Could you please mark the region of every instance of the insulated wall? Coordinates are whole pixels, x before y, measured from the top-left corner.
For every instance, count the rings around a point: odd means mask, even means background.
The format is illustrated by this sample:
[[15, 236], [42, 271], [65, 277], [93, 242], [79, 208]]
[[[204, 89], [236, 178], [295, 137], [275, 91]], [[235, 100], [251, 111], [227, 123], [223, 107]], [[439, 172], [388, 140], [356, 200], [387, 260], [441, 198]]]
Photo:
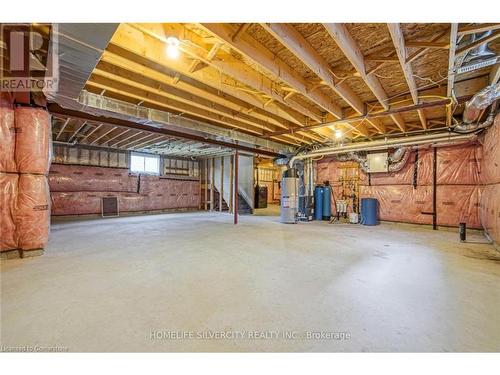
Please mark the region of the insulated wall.
[[480, 213], [481, 223], [486, 232], [495, 243], [497, 247], [500, 247], [500, 115], [497, 115], [493, 126], [488, 129], [484, 139], [483, 148], [483, 159], [481, 165], [481, 173], [483, 188], [481, 198]]
[[[433, 161], [434, 155], [433, 148], [419, 148], [418, 153], [413, 150], [406, 165], [399, 172], [365, 174], [360, 171], [360, 198], [369, 197], [376, 198], [379, 202], [379, 216], [380, 220], [425, 224], [432, 224], [433, 200]], [[479, 209], [481, 194], [481, 171], [482, 149], [481, 145], [476, 143], [437, 148], [436, 169], [437, 173], [436, 202], [437, 224], [445, 226], [457, 226], [461, 222], [465, 222], [469, 228], [480, 228]], [[341, 199], [342, 189], [339, 180], [342, 174], [340, 167], [345, 166], [346, 162], [340, 162], [333, 160], [317, 161], [317, 184], [327, 180], [333, 185], [333, 191], [336, 199]], [[332, 212], [336, 211], [332, 201]]]
[[49, 170], [51, 154], [51, 126], [50, 115], [45, 109], [32, 107], [14, 107], [10, 96], [5, 93], [1, 93], [0, 98], [0, 233], [0, 251], [12, 254], [12, 250], [20, 249], [19, 254], [24, 257], [31, 250], [38, 250], [30, 254], [36, 254], [47, 245], [50, 226], [50, 199], [46, 176]]
[[113, 196], [117, 197], [120, 212], [136, 212], [180, 209], [199, 209], [199, 179], [195, 178], [154, 176], [130, 174], [127, 168], [114, 168], [53, 164], [50, 171], [49, 177], [52, 205], [52, 215], [72, 215], [101, 214], [101, 198]]

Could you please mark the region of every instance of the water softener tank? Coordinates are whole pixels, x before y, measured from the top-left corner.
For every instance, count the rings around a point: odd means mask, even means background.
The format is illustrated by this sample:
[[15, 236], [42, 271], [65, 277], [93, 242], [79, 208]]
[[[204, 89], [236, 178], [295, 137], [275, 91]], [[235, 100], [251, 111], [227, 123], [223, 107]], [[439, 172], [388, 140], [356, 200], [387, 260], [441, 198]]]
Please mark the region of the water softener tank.
[[297, 223], [298, 201], [298, 175], [296, 169], [291, 168], [283, 171], [281, 190], [281, 210], [280, 221], [283, 223]]
[[361, 224], [366, 225], [377, 225], [378, 223], [377, 215], [378, 209], [378, 203], [377, 199], [373, 198], [361, 198]]
[[314, 194], [314, 219], [317, 220], [322, 220], [323, 212], [323, 202], [324, 190], [323, 186], [319, 185], [315, 187]]
[[323, 188], [323, 192], [322, 213], [322, 219], [325, 220], [329, 221], [331, 218], [331, 188], [329, 184], [325, 182], [325, 186]]

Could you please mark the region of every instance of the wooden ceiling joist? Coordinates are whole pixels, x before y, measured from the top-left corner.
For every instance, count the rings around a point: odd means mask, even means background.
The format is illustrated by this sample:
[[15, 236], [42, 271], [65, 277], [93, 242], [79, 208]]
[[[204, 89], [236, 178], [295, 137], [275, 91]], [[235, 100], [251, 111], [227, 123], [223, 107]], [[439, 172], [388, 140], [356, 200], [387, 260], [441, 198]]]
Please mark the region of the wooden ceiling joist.
[[[317, 75], [323, 82], [360, 114], [364, 113], [365, 107], [363, 102], [345, 82], [337, 84], [337, 80], [333, 74], [329, 65], [307, 40], [290, 24], [278, 23], [266, 23], [261, 25], [282, 44], [288, 49]], [[343, 114], [342, 109], [335, 105], [328, 108], [322, 107], [337, 118], [342, 118]]]
[[97, 141], [98, 141], [105, 137], [111, 133], [116, 129], [116, 127], [112, 127], [112, 128], [108, 130], [101, 135], [99, 136], [90, 143], [90, 145], [93, 145], [97, 143]]
[[143, 105], [152, 104], [161, 107], [170, 112], [186, 113], [234, 128], [242, 130], [257, 135], [262, 133], [262, 129], [256, 126], [252, 126], [229, 117], [217, 114], [213, 112], [171, 99], [165, 98], [161, 95], [137, 88], [120, 82], [114, 81], [104, 77], [94, 76], [86, 85], [96, 88], [105, 89], [109, 92], [116, 93], [129, 99], [128, 102], [143, 101]]
[[[178, 24], [168, 24], [168, 29], [164, 31], [157, 30], [155, 24], [133, 25], [136, 29], [145, 33], [145, 37], [150, 37], [155, 38], [162, 43], [166, 42], [165, 33], [172, 35], [182, 35], [182, 40], [187, 40], [191, 43], [185, 43], [181, 45], [181, 50], [187, 54], [192, 58], [198, 59], [224, 73], [252, 88], [267, 95], [275, 100], [296, 111], [317, 121], [322, 121], [322, 116], [321, 112], [312, 107], [294, 100], [289, 100], [285, 101], [283, 96], [276, 92], [276, 83], [261, 73], [235, 58], [229, 55], [225, 55], [224, 59], [214, 59], [209, 61], [205, 58], [209, 51], [210, 47], [203, 38]], [[191, 48], [191, 44], [195, 44], [198, 48]], [[246, 35], [242, 35], [239, 41], [243, 40]], [[228, 37], [231, 42], [232, 31]]]
[[305, 123], [305, 116], [287, 107], [277, 103], [265, 108], [262, 100], [255, 95], [245, 90], [240, 90], [238, 86], [234, 83], [234, 78], [229, 76], [215, 68], [211, 67], [194, 72], [189, 72], [187, 58], [182, 55], [177, 59], [168, 59], [162, 51], [165, 47], [163, 42], [156, 38], [144, 34], [126, 24], [121, 24], [104, 53], [108, 53], [158, 71], [163, 72], [166, 70], [174, 71], [210, 87], [214, 89], [243, 101], [256, 108], [263, 110], [267, 113], [271, 113], [272, 118], [277, 119], [283, 118], [293, 122], [299, 125]]
[[[448, 68], [447, 91], [447, 97], [451, 98], [453, 91], [455, 76], [454, 66], [455, 64], [455, 53], [457, 41], [457, 37], [458, 25], [457, 23], [452, 23], [450, 31], [450, 47], [448, 63]], [[446, 108], [446, 122], [447, 126], [451, 126], [452, 118], [452, 108], [450, 104]]]
[[115, 72], [119, 74], [117, 69], [123, 69], [123, 73], [131, 71], [143, 77], [162, 83], [166, 90], [170, 92], [170, 87], [176, 87], [184, 91], [229, 108], [234, 111], [249, 114], [255, 118], [286, 129], [295, 126], [292, 122], [276, 115], [272, 112], [268, 112], [232, 95], [201, 82], [187, 76], [183, 76], [179, 73], [166, 68], [162, 70], [154, 69], [129, 59], [104, 51], [101, 61], [98, 63], [97, 68], [108, 72]]
[[[363, 54], [356, 42], [352, 37], [344, 24], [331, 24], [324, 24], [325, 29], [335, 41], [344, 54], [354, 67], [356, 71], [386, 111], [389, 109], [389, 101], [388, 96], [377, 77], [373, 75], [368, 75], [366, 71], [366, 66]], [[406, 129], [404, 120], [400, 114], [395, 114], [390, 116], [400, 129], [404, 133]], [[386, 131], [381, 121], [369, 121], [373, 127], [377, 129], [378, 132], [382, 134]]]
[[[232, 48], [248, 58], [267, 72], [288, 85], [296, 91], [316, 104], [331, 113], [337, 113], [338, 116], [342, 116], [341, 108], [334, 103], [328, 96], [318, 91], [308, 92], [308, 86], [305, 78], [301, 76], [288, 65], [257, 41], [247, 34], [242, 35], [236, 42], [231, 39], [235, 29], [230, 24], [215, 24], [200, 24], [203, 28], [217, 37], [226, 43]], [[323, 116], [321, 115], [310, 117], [317, 121], [321, 121]], [[286, 101], [293, 102], [293, 98]]]
[[206, 110], [244, 122], [251, 126], [270, 131], [275, 127], [268, 122], [255, 118], [242, 112], [231, 109], [207, 99], [194, 95], [188, 91], [185, 91], [175, 86], [170, 86], [161, 82], [145, 77], [138, 73], [125, 69], [104, 64], [99, 64], [93, 73], [94, 75], [111, 79], [134, 87], [138, 89], [162, 96], [167, 99], [171, 99]]
[[[411, 64], [406, 62], [407, 54], [405, 42], [404, 38], [403, 33], [398, 23], [391, 23], [387, 24], [399, 61], [401, 67], [407, 83], [412, 98], [415, 105], [419, 104], [418, 94], [418, 90], [414, 78], [412, 69]], [[422, 125], [423, 129], [427, 129], [427, 124], [425, 114], [423, 109], [417, 110], [420, 121]]]

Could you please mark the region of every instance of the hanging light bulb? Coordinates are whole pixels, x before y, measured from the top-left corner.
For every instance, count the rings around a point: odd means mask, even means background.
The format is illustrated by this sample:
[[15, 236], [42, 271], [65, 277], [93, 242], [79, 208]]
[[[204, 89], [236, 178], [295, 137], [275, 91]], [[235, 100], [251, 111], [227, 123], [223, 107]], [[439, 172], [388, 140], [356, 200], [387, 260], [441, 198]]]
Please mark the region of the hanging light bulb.
[[343, 135], [341, 130], [340, 129], [336, 129], [335, 132], [335, 138], [340, 139], [338, 138], [342, 138]]
[[166, 52], [168, 57], [173, 59], [177, 59], [179, 57], [180, 53], [179, 48], [180, 42], [177, 38], [173, 37], [168, 37], [166, 41], [167, 45]]

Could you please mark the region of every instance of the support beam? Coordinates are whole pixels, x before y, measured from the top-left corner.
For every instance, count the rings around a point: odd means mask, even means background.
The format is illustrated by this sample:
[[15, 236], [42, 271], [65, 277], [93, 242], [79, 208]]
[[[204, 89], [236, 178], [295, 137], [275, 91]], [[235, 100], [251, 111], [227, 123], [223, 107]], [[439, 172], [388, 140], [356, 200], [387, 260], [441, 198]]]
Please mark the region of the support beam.
[[[389, 100], [385, 91], [377, 77], [373, 75], [368, 75], [366, 71], [366, 67], [362, 52], [356, 42], [352, 37], [346, 27], [342, 24], [328, 23], [330, 24], [323, 24], [326, 30], [335, 41], [365, 83], [373, 93], [385, 110], [389, 110]], [[406, 132], [406, 126], [404, 120], [401, 115], [396, 114], [391, 116], [396, 124], [402, 132]], [[385, 127], [381, 133], [382, 128], [382, 124], [378, 121], [376, 124], [370, 123], [376, 128], [379, 133], [383, 134], [385, 131]]]
[[236, 150], [234, 156], [234, 224], [236, 225], [238, 222], [238, 202], [239, 198], [238, 193], [238, 170], [239, 158], [239, 154], [238, 150]]
[[[407, 54], [404, 37], [401, 29], [399, 23], [390, 23], [387, 24], [399, 61], [400, 65], [402, 69], [412, 98], [415, 105], [419, 104], [418, 94], [418, 90], [414, 78], [412, 68], [410, 63], [406, 63]], [[427, 129], [427, 123], [424, 111], [421, 109], [417, 111], [419, 116], [420, 121], [422, 125], [423, 129]]]
[[222, 212], [223, 199], [223, 195], [224, 189], [223, 191], [224, 183], [224, 157], [221, 157], [221, 167], [220, 182], [219, 201], [219, 212]]
[[[450, 47], [448, 63], [448, 69], [447, 92], [447, 97], [450, 98], [452, 97], [454, 85], [455, 75], [455, 54], [457, 41], [457, 37], [458, 23], [452, 23], [450, 33]], [[451, 104], [446, 107], [446, 123], [448, 127], [452, 125], [452, 108]]]
[[87, 113], [69, 109], [65, 109], [54, 103], [48, 103], [48, 109], [50, 113], [62, 115], [78, 119], [87, 120], [91, 122], [103, 122], [112, 126], [116, 126], [154, 133], [162, 134], [183, 139], [193, 140], [205, 144], [213, 144], [219, 146], [226, 147], [230, 149], [239, 149], [239, 150], [260, 155], [272, 157], [285, 157], [279, 153], [257, 148], [223, 141], [193, 134], [165, 128], [159, 123], [149, 125], [117, 118], [92, 115]]

